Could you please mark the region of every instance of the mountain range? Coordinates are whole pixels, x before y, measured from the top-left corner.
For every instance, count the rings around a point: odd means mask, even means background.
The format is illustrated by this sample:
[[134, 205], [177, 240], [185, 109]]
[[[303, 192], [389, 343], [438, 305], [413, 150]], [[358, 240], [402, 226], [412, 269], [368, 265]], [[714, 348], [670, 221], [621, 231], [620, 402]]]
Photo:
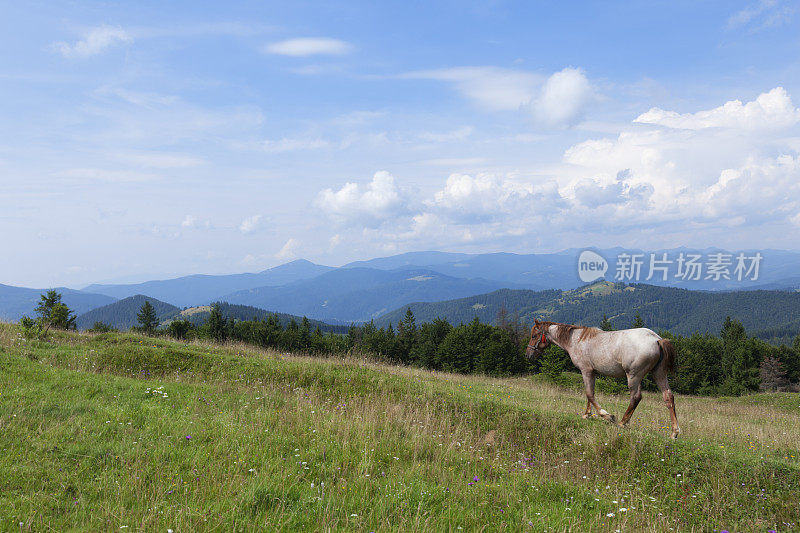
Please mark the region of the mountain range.
[[[7, 321], [17, 321], [24, 315], [34, 316], [34, 310], [40, 302], [40, 296], [50, 289], [36, 289], [10, 286], [0, 284], [0, 320]], [[101, 306], [114, 302], [116, 298], [105, 295], [59, 287], [54, 289], [62, 295], [62, 302], [75, 312], [80, 314]]]
[[[584, 285], [578, 275], [578, 258], [583, 250], [571, 249], [556, 253], [526, 255], [507, 253], [472, 254], [431, 251], [414, 252], [350, 263], [340, 267], [320, 265], [304, 260], [293, 261], [261, 272], [223, 275], [195, 275], [130, 284], [92, 284], [82, 290], [60, 289], [64, 301], [80, 315], [118, 300], [141, 295], [178, 308], [195, 308], [215, 302], [222, 302], [312, 318], [331, 324], [346, 324], [378, 318], [407, 305], [447, 301], [488, 294], [498, 290], [544, 292], [555, 290], [568, 291]], [[709, 249], [697, 251], [681, 248], [652, 252], [659, 258], [666, 253], [670, 258], [670, 274], [665, 281], [659, 275], [646, 280], [650, 252], [614, 248], [592, 250], [605, 261], [605, 279], [614, 279], [619, 267], [619, 258], [638, 253], [642, 268], [641, 278], [622, 280], [629, 283], [642, 282], [655, 286], [684, 288], [715, 292], [764, 289], [787, 291], [800, 289], [800, 252], [763, 250], [758, 279], [736, 280], [730, 265], [730, 275], [715, 279], [706, 278], [706, 272], [696, 280], [685, 280], [676, 275], [678, 255], [697, 253], [707, 260], [719, 250]], [[16, 320], [23, 314], [32, 314], [42, 290], [0, 285], [0, 319]]]

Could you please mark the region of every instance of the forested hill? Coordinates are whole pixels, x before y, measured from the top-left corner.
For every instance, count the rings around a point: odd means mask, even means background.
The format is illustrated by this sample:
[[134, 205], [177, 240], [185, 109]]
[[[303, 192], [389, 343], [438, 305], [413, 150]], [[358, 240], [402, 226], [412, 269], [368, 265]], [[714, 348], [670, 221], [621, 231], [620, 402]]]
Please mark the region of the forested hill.
[[396, 324], [410, 307], [418, 322], [428, 322], [439, 316], [454, 324], [470, 322], [476, 316], [483, 322], [494, 323], [501, 308], [505, 308], [511, 316], [517, 311], [523, 323], [531, 323], [536, 318], [587, 325], [599, 325], [605, 314], [616, 329], [630, 327], [638, 313], [647, 326], [655, 330], [665, 329], [678, 334], [707, 333], [718, 333], [727, 315], [740, 321], [750, 334], [774, 343], [789, 343], [800, 331], [800, 292], [759, 290], [755, 291], [710, 292], [637, 284], [630, 285], [601, 282], [570, 291], [552, 290], [545, 291], [511, 290], [505, 289], [470, 297], [433, 303], [416, 303], [400, 308], [377, 319], [376, 325]]
[[[275, 316], [284, 329], [293, 319], [299, 325], [302, 321], [302, 317], [284, 313], [277, 313], [251, 306], [231, 304], [224, 302], [217, 302], [223, 316], [236, 321], [265, 320], [270, 316]], [[210, 306], [188, 308], [176, 315], [173, 319], [187, 319], [196, 326], [204, 324], [210, 312]], [[311, 330], [318, 328], [324, 333], [347, 333], [349, 326], [341, 325], [334, 325], [316, 320], [309, 319]]]
[[77, 329], [89, 329], [97, 322], [101, 322], [121, 330], [126, 330], [138, 324], [137, 315], [146, 301], [150, 302], [154, 309], [158, 318], [162, 322], [180, 312], [179, 308], [151, 297], [142, 295], [135, 295], [104, 306], [93, 309], [77, 317]]
[[[207, 306], [193, 307], [182, 310], [177, 307], [154, 298], [142, 295], [136, 295], [105, 306], [94, 309], [77, 317], [77, 329], [89, 329], [97, 322], [101, 322], [121, 330], [126, 330], [139, 324], [137, 316], [145, 302], [149, 301], [154, 308], [161, 326], [167, 325], [172, 320], [187, 320], [196, 326], [204, 324], [208, 317], [211, 307]], [[275, 313], [259, 308], [221, 302], [216, 304], [224, 317], [237, 321], [252, 320], [264, 320], [269, 316], [275, 315], [284, 329], [293, 320], [300, 325], [303, 317], [282, 313]], [[309, 320], [312, 330], [318, 328], [323, 332], [346, 333], [349, 327], [341, 325], [332, 325], [315, 320]]]

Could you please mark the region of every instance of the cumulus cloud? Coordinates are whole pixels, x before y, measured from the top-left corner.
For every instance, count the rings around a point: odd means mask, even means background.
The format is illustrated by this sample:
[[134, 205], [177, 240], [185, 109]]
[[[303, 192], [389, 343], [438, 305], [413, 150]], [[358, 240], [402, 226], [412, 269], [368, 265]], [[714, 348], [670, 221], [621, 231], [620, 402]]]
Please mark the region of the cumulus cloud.
[[262, 215], [254, 215], [244, 219], [240, 224], [239, 229], [242, 233], [247, 234], [253, 233], [257, 229], [262, 218]]
[[129, 33], [120, 27], [112, 26], [101, 26], [92, 29], [85, 33], [84, 37], [72, 44], [65, 42], [58, 42], [54, 43], [54, 48], [60, 52], [65, 58], [82, 58], [97, 55], [114, 45], [133, 42], [133, 38]]
[[322, 191], [318, 194], [314, 204], [333, 219], [342, 222], [354, 222], [372, 226], [379, 224], [383, 221], [397, 215], [405, 209], [405, 200], [392, 175], [384, 170], [375, 173], [370, 183], [363, 187], [356, 182], [349, 182], [336, 191], [329, 188]]
[[792, 219], [800, 209], [800, 158], [789, 155], [783, 155], [776, 158], [751, 159], [739, 168], [724, 169], [716, 182], [704, 190], [699, 199], [703, 215], [710, 218], [737, 216], [755, 224], [771, 219]]
[[302, 57], [316, 55], [345, 55], [349, 53], [354, 49], [353, 45], [345, 41], [329, 38], [318, 37], [316, 38], [298, 38], [290, 39], [269, 44], [264, 47], [264, 52], [274, 54], [298, 57]]
[[659, 108], [653, 108], [637, 117], [634, 122], [638, 123], [659, 125], [671, 128], [677, 128], [693, 130], [708, 128], [735, 128], [740, 129], [781, 128], [790, 127], [800, 122], [800, 109], [796, 108], [786, 90], [782, 87], [777, 87], [766, 93], [761, 94], [753, 101], [744, 104], [739, 100], [730, 101], [719, 107], [694, 113], [679, 114], [673, 111], [666, 111]]
[[185, 228], [191, 228], [196, 226], [197, 224], [197, 220], [195, 216], [187, 214], [181, 223], [181, 226]]
[[551, 127], [560, 127], [572, 125], [582, 117], [587, 106], [593, 98], [593, 91], [589, 82], [582, 70], [575, 68], [566, 68], [550, 76], [533, 102], [531, 108], [535, 119], [541, 124]]
[[419, 71], [407, 73], [400, 77], [407, 79], [425, 79], [451, 82], [458, 92], [484, 109], [491, 111], [511, 111], [522, 110], [530, 113], [536, 123], [545, 127], [565, 127], [573, 124], [581, 118], [594, 95], [591, 85], [582, 69], [568, 67], [547, 77], [526, 71], [487, 66], [478, 67], [459, 67]]
[[[542, 244], [555, 248], [585, 245], [616, 245], [623, 241], [640, 246], [711, 245], [734, 248], [753, 246], [797, 247], [796, 227], [800, 224], [800, 145], [800, 120], [795, 119], [797, 110], [784, 90], [778, 87], [747, 103], [727, 104], [682, 115], [671, 111], [636, 118], [615, 135], [582, 141], [565, 150], [561, 164], [531, 170], [527, 173], [452, 173], [442, 178], [442, 186], [414, 199], [391, 194], [401, 189], [388, 175], [365, 188], [351, 182], [337, 191], [326, 190], [318, 198], [319, 206], [329, 214], [357, 220], [369, 205], [383, 205], [379, 222], [362, 231], [360, 238], [372, 246], [392, 244], [399, 249], [455, 246], [498, 247], [523, 242], [528, 246]], [[382, 191], [367, 201], [368, 190]], [[348, 244], [359, 236], [348, 233]]]
[[445, 214], [453, 220], [466, 221], [470, 220], [477, 221], [504, 218], [512, 214], [519, 215], [529, 210], [533, 211], [545, 205], [551, 206], [560, 203], [560, 196], [550, 183], [528, 183], [492, 174], [480, 174], [474, 177], [466, 174], [451, 174], [446, 180], [444, 188], [434, 194], [433, 199], [426, 202], [427, 206], [440, 214]]

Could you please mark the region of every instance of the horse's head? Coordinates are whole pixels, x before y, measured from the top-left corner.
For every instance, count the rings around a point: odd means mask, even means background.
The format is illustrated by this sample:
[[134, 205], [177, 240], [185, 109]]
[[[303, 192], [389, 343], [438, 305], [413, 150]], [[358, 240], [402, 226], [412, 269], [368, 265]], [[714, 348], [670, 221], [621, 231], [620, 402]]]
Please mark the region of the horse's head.
[[526, 357], [531, 360], [535, 360], [541, 353], [551, 342], [546, 335], [546, 325], [538, 320], [535, 320], [535, 323], [531, 330], [531, 336], [526, 351]]

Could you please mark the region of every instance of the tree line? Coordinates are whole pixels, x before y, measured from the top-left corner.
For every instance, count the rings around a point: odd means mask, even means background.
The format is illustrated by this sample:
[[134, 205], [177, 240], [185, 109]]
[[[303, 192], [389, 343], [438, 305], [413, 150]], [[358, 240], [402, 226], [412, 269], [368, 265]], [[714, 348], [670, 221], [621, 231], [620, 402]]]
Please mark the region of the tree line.
[[[396, 326], [378, 327], [372, 322], [350, 326], [346, 334], [324, 333], [304, 317], [301, 321], [291, 320], [284, 326], [275, 313], [251, 320], [235, 320], [224, 315], [219, 304], [214, 304], [204, 324], [196, 325], [187, 320], [174, 320], [161, 327], [152, 304], [147, 300], [137, 315], [139, 326], [132, 329], [148, 335], [163, 335], [180, 340], [205, 339], [220, 343], [235, 341], [275, 350], [316, 355], [368, 354], [394, 363], [456, 373], [478, 373], [501, 377], [539, 372], [553, 381], [563, 381], [564, 373], [577, 372], [566, 353], [555, 345], [549, 346], [536, 361], [528, 361], [524, 354], [529, 331], [517, 314], [511, 314], [501, 307], [494, 324], [483, 323], [477, 317], [465, 324], [453, 325], [440, 317], [418, 325], [410, 307]], [[791, 345], [776, 346], [748, 335], [740, 322], [728, 317], [719, 334], [674, 335], [667, 331], [657, 332], [673, 342], [678, 353], [677, 370], [670, 380], [673, 390], [680, 393], [702, 395], [739, 395], [759, 390], [800, 390], [800, 335], [795, 336]], [[46, 334], [49, 328], [75, 329], [74, 317], [55, 291], [50, 291], [42, 296], [35, 320], [24, 316], [21, 323], [26, 333]], [[114, 329], [102, 323], [97, 323], [88, 331], [105, 332]], [[647, 327], [638, 313], [629, 327]], [[604, 330], [614, 329], [608, 318], [604, 316], [599, 325]], [[656, 389], [649, 377], [644, 382], [645, 388]], [[618, 390], [625, 390], [624, 381], [618, 381]]]

